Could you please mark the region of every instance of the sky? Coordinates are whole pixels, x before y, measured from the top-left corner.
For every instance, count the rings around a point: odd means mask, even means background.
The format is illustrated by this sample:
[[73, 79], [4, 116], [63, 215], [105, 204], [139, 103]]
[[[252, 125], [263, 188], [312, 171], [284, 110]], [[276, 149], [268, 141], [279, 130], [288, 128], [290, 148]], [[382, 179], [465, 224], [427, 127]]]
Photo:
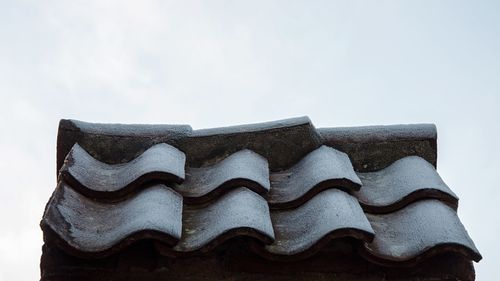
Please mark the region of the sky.
[[219, 1], [125, 1], [94, 0], [56, 1], [0, 0], [0, 170], [2, 174], [0, 217], [0, 280], [38, 280], [42, 240], [42, 233], [38, 225], [45, 205], [55, 187], [55, 159], [57, 125], [62, 117], [92, 122], [190, 124], [194, 129], [268, 121], [308, 115], [316, 127], [354, 126], [386, 124], [435, 123], [438, 130], [438, 172], [460, 199], [459, 216], [483, 256], [483, 260], [476, 265], [477, 280], [495, 280], [500, 254], [500, 220], [498, 216], [500, 160], [500, 6], [498, 1]]

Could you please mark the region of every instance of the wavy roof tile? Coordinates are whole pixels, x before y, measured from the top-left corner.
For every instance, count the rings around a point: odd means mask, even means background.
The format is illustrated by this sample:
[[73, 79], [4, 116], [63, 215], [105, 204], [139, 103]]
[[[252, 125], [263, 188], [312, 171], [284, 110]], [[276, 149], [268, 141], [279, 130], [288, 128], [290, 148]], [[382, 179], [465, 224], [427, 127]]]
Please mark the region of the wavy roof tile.
[[[344, 276], [348, 280], [362, 280], [380, 276], [384, 280], [391, 276], [404, 280], [451, 277], [462, 280], [474, 280], [472, 261], [479, 261], [481, 256], [457, 216], [458, 198], [442, 180], [436, 170], [436, 129], [434, 125], [406, 125], [316, 129], [307, 117], [265, 123], [195, 131], [187, 125], [141, 125], [95, 124], [63, 119], [59, 127], [57, 154], [58, 185], [47, 205], [41, 224], [45, 243], [42, 259], [42, 280], [68, 280], [70, 276], [92, 280], [110, 279], [110, 272], [118, 276], [148, 263], [148, 269], [137, 274], [138, 280], [175, 279], [203, 280], [216, 273], [236, 279], [260, 279], [277, 275], [284, 280], [299, 280], [295, 270], [328, 276]], [[436, 259], [443, 261], [442, 267], [425, 265]], [[450, 263], [462, 264], [461, 270], [450, 270]]]
[[443, 181], [433, 166], [421, 157], [415, 156], [409, 156], [396, 161], [389, 166], [379, 171], [366, 173], [359, 173], [363, 186], [355, 195], [365, 210], [373, 213], [388, 212], [396, 210], [422, 198], [436, 198], [457, 208], [458, 204], [458, 198]]
[[125, 201], [114, 203], [99, 202], [86, 197], [77, 192], [63, 182], [60, 182], [46, 209], [41, 225], [44, 232], [53, 234], [59, 240], [58, 244], [63, 246], [65, 250], [80, 256], [96, 258], [109, 255], [122, 249], [137, 240], [154, 238], [173, 246], [181, 237], [182, 221], [182, 197], [166, 186], [157, 185], [146, 188]]
[[343, 191], [336, 189], [328, 189], [318, 194], [298, 208], [289, 210], [279, 210], [271, 212], [271, 218], [275, 227], [276, 239], [272, 244], [265, 247], [266, 251], [272, 254], [281, 256], [276, 258], [284, 258], [283, 256], [297, 256], [302, 257], [311, 255], [318, 251], [331, 240], [343, 237], [350, 237], [364, 241], [372, 241], [374, 233], [368, 221], [356, 199], [352, 196]]
[[413, 203], [400, 210], [392, 213], [380, 215], [367, 214], [369, 220], [376, 234], [373, 242], [365, 245], [366, 253], [371, 256], [370, 258], [378, 262], [388, 264], [393, 264], [409, 262], [417, 262], [421, 259], [427, 258], [430, 255], [434, 255], [440, 251], [455, 251], [465, 255], [470, 259], [476, 261], [481, 260], [481, 256], [458, 218], [456, 211], [438, 200], [422, 200]]
[[308, 154], [290, 169], [272, 174], [272, 187], [267, 196], [267, 199], [272, 208], [289, 208], [298, 206], [305, 202], [319, 192], [326, 189], [335, 187], [347, 190], [358, 190], [361, 185], [361, 181], [355, 173], [347, 155], [335, 149], [325, 146], [321, 146]]
[[269, 243], [274, 240], [274, 231], [270, 220], [269, 209], [265, 200], [257, 194], [244, 187], [240, 187], [227, 193], [209, 205], [201, 207], [185, 206], [183, 214], [183, 228], [181, 240], [173, 249], [174, 252], [190, 252], [200, 250], [205, 252], [216, 247], [223, 242], [233, 237], [243, 236], [254, 237], [266, 243]]
[[260, 194], [264, 194], [268, 192], [270, 188], [269, 171], [267, 160], [258, 154], [250, 150], [245, 149], [234, 153], [215, 164], [207, 167], [197, 168], [188, 168], [186, 181], [176, 186], [175, 190], [181, 194], [184, 198], [186, 203], [202, 203], [218, 197], [223, 192], [239, 187], [244, 186]]
[[167, 183], [182, 182], [184, 179], [185, 154], [174, 147], [167, 144], [157, 144], [149, 148], [136, 158], [126, 163], [116, 164], [111, 165], [95, 159], [76, 143], [69, 152], [60, 171], [60, 175], [77, 190], [81, 193], [92, 197], [114, 198], [118, 198], [134, 189], [139, 188], [149, 182], [160, 181]]

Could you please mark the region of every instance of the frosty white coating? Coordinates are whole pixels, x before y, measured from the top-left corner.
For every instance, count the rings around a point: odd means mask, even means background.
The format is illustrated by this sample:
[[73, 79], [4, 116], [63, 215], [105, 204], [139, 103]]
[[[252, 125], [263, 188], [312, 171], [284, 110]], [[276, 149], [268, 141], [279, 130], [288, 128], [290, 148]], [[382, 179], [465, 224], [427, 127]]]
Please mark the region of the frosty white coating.
[[70, 122], [80, 130], [85, 133], [90, 134], [121, 136], [140, 136], [151, 135], [182, 134], [186, 134], [192, 130], [191, 126], [187, 125], [153, 124], [122, 124], [100, 123], [93, 123], [76, 120], [67, 120]]
[[[59, 184], [48, 205], [42, 221], [45, 243], [52, 248], [53, 242], [69, 254], [94, 259], [120, 251], [136, 240], [155, 239], [160, 252], [174, 258], [205, 253], [217, 255], [240, 244], [241, 240], [227, 248], [213, 249], [232, 237], [252, 237], [251, 249], [263, 257], [284, 262], [303, 259], [322, 250], [337, 246], [335, 238], [343, 239], [366, 258], [376, 263], [401, 264], [411, 263], [431, 252], [440, 254], [450, 250], [463, 255], [469, 260], [477, 260], [481, 257], [468, 237], [455, 212], [442, 202], [452, 206], [457, 199], [436, 172], [436, 127], [430, 124], [379, 126], [344, 128], [315, 128], [307, 116], [264, 123], [198, 130], [182, 125], [139, 125], [99, 124], [61, 120], [58, 139], [58, 168], [62, 167]], [[169, 183], [165, 186], [147, 187], [158, 182]], [[364, 246], [353, 241], [370, 242], [375, 236], [375, 241]], [[189, 168], [184, 172], [186, 160]]]
[[268, 191], [270, 187], [269, 178], [269, 169], [267, 160], [258, 154], [250, 150], [244, 149], [233, 154], [214, 165], [201, 168], [188, 168], [186, 175], [186, 179], [183, 183], [176, 186], [175, 190], [186, 197], [198, 197], [203, 196], [231, 181], [238, 180], [252, 184], [256, 183], [263, 191]]
[[357, 173], [364, 186], [355, 194], [362, 203], [371, 206], [387, 206], [402, 200], [405, 197], [420, 190], [436, 190], [447, 194], [457, 200], [457, 197], [443, 181], [433, 166], [423, 158], [416, 156], [409, 156], [396, 161], [388, 167], [377, 172], [363, 173]]
[[[346, 189], [355, 189], [354, 186], [359, 187], [362, 183], [354, 171], [348, 156], [344, 153], [327, 146], [322, 146], [311, 152], [295, 165], [291, 168], [282, 172], [272, 174], [272, 187], [267, 197], [270, 204], [287, 202], [295, 200], [303, 196], [312, 189], [318, 185], [326, 181], [331, 181], [330, 187], [343, 187]], [[342, 180], [349, 182], [350, 186], [343, 186]]]
[[102, 192], [110, 192], [119, 190], [125, 187], [141, 177], [151, 173], [162, 173], [183, 179], [185, 175], [184, 167], [185, 163], [185, 157], [184, 153], [172, 146], [162, 143], [151, 147], [138, 157], [127, 163], [110, 165], [96, 160], [79, 145], [75, 144], [68, 155], [64, 165], [61, 170], [62, 173], [68, 173], [82, 185], [91, 190]]
[[203, 208], [190, 207], [186, 206], [183, 215], [183, 229], [181, 239], [174, 249], [175, 251], [184, 252], [197, 250], [211, 242], [218, 237], [233, 230], [244, 229], [257, 232], [266, 237], [270, 240], [274, 240], [274, 233], [270, 218], [269, 209], [265, 200], [260, 196], [252, 191], [242, 187], [234, 190], [221, 197], [215, 202]]
[[366, 214], [376, 234], [372, 243], [366, 244], [366, 248], [368, 252], [375, 256], [386, 260], [399, 261], [409, 260], [436, 246], [447, 244], [461, 245], [473, 252], [475, 261], [481, 259], [480, 254], [459, 219], [455, 211], [448, 206], [437, 200], [424, 200], [413, 203], [398, 211], [384, 215]]
[[326, 128], [319, 128], [318, 131], [324, 136], [333, 136], [340, 141], [345, 142], [353, 141], [356, 142], [371, 141], [369, 142], [378, 141], [388, 141], [414, 139], [434, 139], [438, 136], [435, 124], [401, 124], [399, 125], [384, 125], [368, 126], [348, 127]]
[[[135, 233], [143, 231], [153, 231], [160, 232], [175, 239], [179, 239], [181, 235], [182, 197], [166, 186], [158, 185], [145, 189], [126, 201], [115, 203], [103, 203], [94, 201], [85, 197], [63, 184], [56, 190], [55, 201], [51, 202], [42, 222], [48, 225], [64, 240], [72, 247], [79, 251], [86, 252], [101, 252], [109, 249]], [[60, 222], [61, 218], [64, 223]]]
[[311, 120], [306, 116], [301, 116], [303, 117], [298, 117], [286, 119], [267, 122], [253, 124], [249, 124], [234, 126], [215, 128], [205, 129], [193, 130], [191, 136], [196, 137], [216, 135], [234, 134], [243, 133], [249, 133], [290, 127], [298, 126], [306, 124], [312, 126]]
[[271, 216], [275, 232], [276, 239], [274, 243], [265, 247], [270, 253], [281, 255], [293, 255], [304, 251], [308, 249], [330, 233], [340, 230], [347, 229], [351, 229], [373, 235], [373, 231], [359, 204], [355, 198], [343, 191], [336, 189], [329, 189], [320, 193], [303, 205], [296, 209], [290, 210], [272, 211]]

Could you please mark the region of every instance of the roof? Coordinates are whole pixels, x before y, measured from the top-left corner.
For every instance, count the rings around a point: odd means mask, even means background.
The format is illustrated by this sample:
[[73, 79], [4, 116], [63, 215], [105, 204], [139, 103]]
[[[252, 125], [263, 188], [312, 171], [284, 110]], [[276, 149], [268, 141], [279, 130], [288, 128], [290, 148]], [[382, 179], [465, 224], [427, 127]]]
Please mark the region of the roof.
[[306, 116], [273, 122], [213, 129], [195, 130], [186, 125], [141, 125], [95, 124], [72, 120], [60, 120], [57, 153], [58, 184], [47, 205], [41, 224], [46, 245], [54, 245], [63, 252], [78, 258], [101, 259], [120, 254], [141, 241], [151, 241], [157, 253], [172, 260], [213, 254], [232, 243], [245, 243], [250, 254], [271, 262], [295, 263], [320, 257], [340, 241], [347, 241], [354, 249], [353, 253], [365, 262], [384, 268], [401, 267], [419, 267], [426, 261], [447, 254], [457, 256], [466, 261], [479, 261], [482, 257], [457, 216], [458, 198], [444, 182], [436, 171], [437, 151], [435, 126], [428, 124], [316, 129]]

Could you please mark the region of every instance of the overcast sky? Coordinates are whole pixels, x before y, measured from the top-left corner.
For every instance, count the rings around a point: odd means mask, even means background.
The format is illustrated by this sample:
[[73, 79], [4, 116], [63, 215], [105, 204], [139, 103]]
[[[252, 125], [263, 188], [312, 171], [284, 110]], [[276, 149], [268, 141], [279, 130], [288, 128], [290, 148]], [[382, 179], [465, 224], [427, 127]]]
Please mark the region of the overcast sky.
[[265, 121], [308, 115], [317, 127], [412, 123], [436, 123], [438, 130], [438, 170], [446, 182], [460, 196], [459, 215], [484, 258], [476, 267], [478, 280], [496, 280], [500, 258], [499, 176], [500, 172], [500, 1], [243, 1], [61, 1], [46, 1], [0, 0], [0, 170], [2, 174], [0, 218], [0, 280], [38, 280], [42, 235], [38, 225], [44, 206], [55, 186], [55, 166], [56, 132], [59, 118], [71, 118], [94, 122], [147, 123], [181, 123], [203, 128]]

